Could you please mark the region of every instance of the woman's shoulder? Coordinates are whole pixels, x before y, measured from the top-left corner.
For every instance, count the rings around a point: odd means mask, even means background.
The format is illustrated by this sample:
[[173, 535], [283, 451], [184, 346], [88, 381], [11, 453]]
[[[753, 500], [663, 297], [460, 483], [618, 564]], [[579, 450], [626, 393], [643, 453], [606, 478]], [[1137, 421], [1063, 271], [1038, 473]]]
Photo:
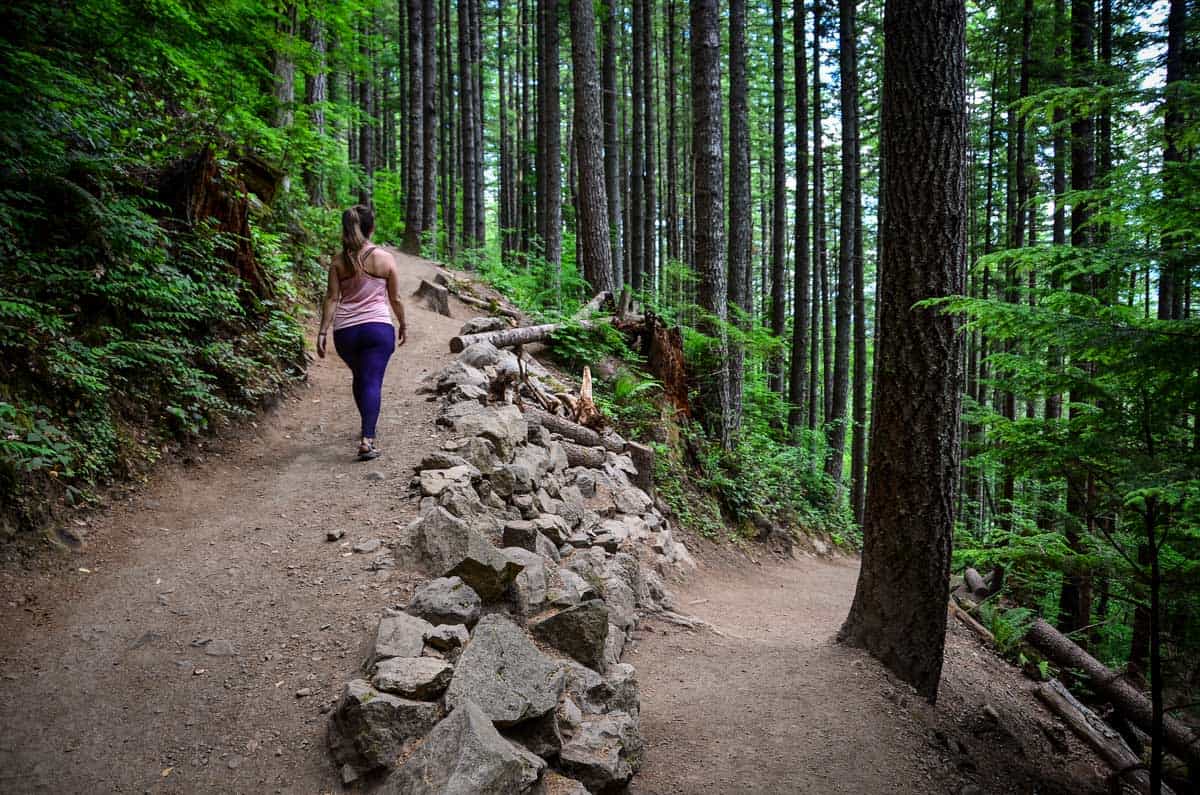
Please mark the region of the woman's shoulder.
[[371, 274], [380, 278], [387, 278], [395, 267], [395, 260], [392, 254], [384, 248], [380, 246], [376, 246], [370, 251], [365, 264], [367, 269]]

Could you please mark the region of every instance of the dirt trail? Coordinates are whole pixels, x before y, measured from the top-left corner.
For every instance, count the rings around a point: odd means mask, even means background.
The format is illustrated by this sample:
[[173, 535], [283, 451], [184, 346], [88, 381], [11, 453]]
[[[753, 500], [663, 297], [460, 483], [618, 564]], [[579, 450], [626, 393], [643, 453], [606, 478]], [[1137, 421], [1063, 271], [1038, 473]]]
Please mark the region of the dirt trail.
[[[335, 355], [313, 363], [307, 384], [238, 441], [208, 452], [195, 467], [165, 465], [149, 489], [93, 519], [84, 553], [50, 560], [49, 568], [23, 572], [9, 562], [0, 569], [0, 792], [324, 792], [339, 788], [324, 747], [325, 707], [357, 663], [367, 627], [405, 582], [388, 570], [369, 571], [375, 554], [352, 554], [350, 544], [387, 536], [416, 515], [406, 487], [414, 465], [437, 444], [433, 404], [413, 392], [421, 378], [445, 363], [447, 340], [471, 314], [460, 306], [456, 320], [417, 308], [408, 300], [408, 343], [390, 360], [378, 437], [386, 455], [366, 464], [353, 461], [358, 428], [347, 369]], [[399, 255], [402, 296], [437, 272], [429, 263]], [[346, 544], [325, 542], [326, 529], [344, 528]], [[234, 655], [213, 657], [227, 643]]]
[[[1041, 793], [1106, 793], [1095, 771], [1104, 767], [1072, 737], [1067, 737], [1032, 695], [1033, 683], [980, 646], [976, 638], [955, 624], [948, 633], [945, 665], [938, 705], [932, 708], [894, 680], [867, 654], [833, 643], [855, 590], [857, 562], [806, 558], [796, 562], [736, 565], [711, 559], [702, 574], [678, 593], [681, 609], [703, 619], [718, 631], [695, 631], [653, 620], [642, 626], [625, 658], [636, 665], [642, 688], [642, 727], [647, 741], [646, 762], [631, 788], [634, 795], [693, 793]], [[985, 715], [984, 705], [994, 708], [998, 721]], [[1064, 743], [1060, 751], [1042, 728]]]
[[[149, 487], [90, 520], [85, 551], [27, 562], [9, 553], [0, 568], [0, 793], [324, 793], [341, 789], [324, 748], [325, 711], [362, 657], [362, 645], [382, 606], [405, 600], [413, 581], [403, 573], [372, 567], [388, 550], [356, 555], [350, 545], [388, 537], [416, 515], [406, 486], [413, 467], [438, 442], [433, 405], [414, 392], [420, 380], [445, 362], [446, 341], [473, 312], [458, 304], [454, 320], [409, 306], [409, 341], [389, 365], [379, 435], [385, 456], [365, 465], [352, 460], [358, 428], [346, 370], [336, 357], [313, 363], [308, 384], [238, 440], [211, 445], [192, 463], [164, 463]], [[952, 635], [943, 700], [936, 712], [906, 699], [867, 657], [830, 644], [853, 590], [854, 565], [811, 561], [762, 567], [714, 560], [680, 594], [681, 607], [715, 624], [724, 635], [697, 634], [651, 620], [628, 654], [643, 684], [642, 718], [648, 745], [645, 768], [634, 784], [635, 793], [954, 792], [971, 780], [988, 792], [1067, 791], [1070, 787], [1030, 786], [1035, 761], [1090, 784], [1087, 757], [1053, 757], [1037, 727], [1040, 716], [1019, 679], [967, 639]], [[972, 732], [983, 703], [993, 703], [1007, 726], [1027, 722], [1017, 742], [996, 731]], [[404, 295], [436, 272], [430, 264], [400, 255]], [[965, 754], [939, 747], [935, 732], [968, 746]], [[326, 530], [345, 529], [343, 542], [326, 543]]]

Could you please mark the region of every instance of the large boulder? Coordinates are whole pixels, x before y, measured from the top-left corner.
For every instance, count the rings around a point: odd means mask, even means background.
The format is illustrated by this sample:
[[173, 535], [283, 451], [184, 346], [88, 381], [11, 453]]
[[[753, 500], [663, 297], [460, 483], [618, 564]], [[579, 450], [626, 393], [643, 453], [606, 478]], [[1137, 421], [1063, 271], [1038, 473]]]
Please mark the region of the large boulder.
[[437, 391], [440, 393], [448, 391], [456, 387], [470, 387], [482, 389], [487, 389], [487, 376], [479, 369], [463, 361], [461, 358], [452, 361], [441, 370], [436, 377]]
[[339, 702], [330, 719], [328, 741], [333, 757], [343, 768], [343, 777], [348, 780], [378, 770], [394, 768], [397, 757], [405, 747], [425, 736], [441, 719], [441, 709], [434, 703], [413, 701], [380, 692], [363, 680], [356, 679], [348, 682]]
[[505, 461], [511, 460], [514, 448], [527, 438], [527, 424], [521, 411], [513, 405], [486, 406], [471, 402], [461, 402], [446, 406], [439, 418], [440, 423], [450, 426], [459, 436], [480, 436], [493, 443], [500, 458]]
[[383, 660], [376, 665], [372, 680], [372, 684], [376, 689], [408, 699], [425, 700], [436, 699], [445, 689], [449, 683], [453, 672], [453, 666], [442, 660], [430, 657], [398, 657]]
[[533, 795], [590, 795], [586, 787], [580, 782], [549, 770], [539, 782], [537, 786], [533, 791]]
[[393, 795], [508, 795], [530, 792], [537, 782], [546, 763], [500, 736], [485, 712], [471, 700], [465, 700], [458, 705], [452, 714], [438, 724], [421, 745], [384, 783], [381, 792]]
[[406, 609], [407, 613], [421, 618], [434, 625], [445, 624], [463, 624], [469, 627], [474, 625], [480, 616], [481, 600], [477, 593], [458, 576], [431, 580], [415, 591]]
[[604, 654], [609, 628], [609, 612], [601, 600], [591, 600], [530, 621], [530, 629], [534, 637], [565, 653], [573, 659], [592, 669], [601, 670], [604, 665]]
[[424, 469], [418, 474], [422, 495], [436, 497], [448, 488], [456, 485], [470, 487], [471, 482], [480, 478], [481, 474], [479, 470], [467, 463], [445, 469]]
[[378, 623], [368, 665], [372, 665], [380, 660], [395, 657], [419, 657], [422, 653], [427, 633], [433, 630], [432, 624], [418, 617], [388, 609]]
[[523, 568], [514, 581], [510, 591], [518, 615], [528, 617], [542, 610], [546, 602], [548, 591], [547, 566], [548, 561], [539, 554], [519, 547], [506, 547], [502, 551], [505, 555], [521, 564]]
[[563, 772], [582, 781], [591, 792], [603, 792], [623, 786], [628, 783], [640, 765], [643, 751], [643, 746], [636, 719], [624, 712], [614, 712], [601, 715], [585, 716], [579, 729], [560, 749], [559, 765]]
[[445, 577], [458, 576], [477, 593], [484, 602], [490, 602], [500, 598], [521, 570], [521, 565], [499, 551], [487, 537], [440, 506], [429, 510], [407, 528], [396, 548], [398, 563], [422, 567], [434, 574]]
[[534, 472], [524, 461], [499, 466], [490, 474], [489, 479], [492, 487], [499, 496], [507, 498], [513, 495], [528, 494], [534, 491]]
[[489, 440], [476, 436], [466, 438], [450, 440], [442, 444], [446, 451], [472, 465], [485, 475], [492, 473], [502, 462], [496, 450], [496, 446]]
[[519, 627], [501, 614], [492, 614], [483, 618], [476, 627], [473, 637], [458, 662], [445, 699], [448, 706], [454, 710], [469, 700], [476, 702], [497, 726], [510, 727], [542, 716], [554, 710], [564, 686], [564, 678], [561, 668], [540, 652]]

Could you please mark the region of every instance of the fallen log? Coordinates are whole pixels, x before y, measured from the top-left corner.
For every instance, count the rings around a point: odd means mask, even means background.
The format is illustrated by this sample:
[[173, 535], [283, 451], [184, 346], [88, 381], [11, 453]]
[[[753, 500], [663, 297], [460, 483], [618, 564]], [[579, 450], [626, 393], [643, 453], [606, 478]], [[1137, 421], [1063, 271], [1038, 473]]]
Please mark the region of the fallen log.
[[[1152, 706], [1149, 699], [1120, 675], [1101, 663], [1072, 641], [1042, 619], [1036, 619], [1026, 634], [1026, 641], [1055, 663], [1063, 667], [1081, 670], [1089, 679], [1095, 691], [1110, 701], [1117, 710], [1145, 732], [1152, 733]], [[1195, 769], [1200, 767], [1200, 736], [1175, 718], [1163, 715], [1163, 740], [1165, 748]]]
[[[1126, 744], [1119, 733], [1074, 697], [1064, 685], [1055, 678], [1036, 687], [1036, 695], [1080, 737], [1090, 744], [1101, 757], [1113, 768], [1118, 779], [1129, 781], [1141, 792], [1150, 793], [1150, 777], [1141, 760]], [[1162, 793], [1171, 793], [1170, 789], [1164, 783]]]
[[487, 300], [470, 295], [460, 291], [452, 291], [459, 300], [469, 305], [479, 307], [487, 310], [491, 313], [508, 317], [514, 320], [520, 320], [520, 314], [518, 311], [501, 306], [497, 302]]
[[499, 348], [508, 347], [543, 341], [549, 338], [563, 324], [555, 323], [521, 327], [493, 332], [484, 332], [476, 334], [455, 336], [450, 339], [450, 352], [459, 353], [470, 345], [482, 342], [488, 342]]
[[989, 596], [990, 590], [983, 578], [977, 570], [969, 567], [964, 571], [964, 582], [976, 600], [981, 601]]
[[568, 464], [573, 467], [583, 467], [595, 469], [601, 469], [605, 462], [606, 452], [603, 447], [588, 447], [565, 441], [560, 443], [566, 453]]
[[586, 447], [602, 447], [607, 450], [618, 453], [624, 452], [626, 445], [625, 441], [615, 434], [606, 434], [602, 436], [593, 430], [582, 426], [566, 418], [555, 415], [528, 405], [524, 410], [527, 416], [550, 432], [555, 433], [576, 444]]
[[995, 644], [995, 635], [954, 602], [952, 600], [949, 604], [949, 609], [957, 620], [985, 641], [994, 646]]
[[445, 287], [431, 283], [422, 279], [417, 289], [413, 294], [419, 301], [423, 301], [429, 309], [445, 316], [450, 316], [450, 312], [448, 300], [448, 291]]
[[599, 311], [606, 301], [611, 299], [611, 292], [607, 291], [602, 291], [595, 296], [574, 315], [574, 319], [581, 321], [590, 319], [592, 315]]

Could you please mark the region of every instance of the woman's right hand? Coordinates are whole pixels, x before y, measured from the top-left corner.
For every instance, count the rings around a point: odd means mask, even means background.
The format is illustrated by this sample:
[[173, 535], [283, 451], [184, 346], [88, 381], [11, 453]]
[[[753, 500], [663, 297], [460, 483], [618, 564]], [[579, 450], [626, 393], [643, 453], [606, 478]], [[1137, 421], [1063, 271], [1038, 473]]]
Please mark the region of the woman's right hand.
[[407, 342], [406, 331], [406, 325], [402, 324], [398, 326], [396, 347], [401, 347]]
[[316, 347], [317, 353], [319, 358], [324, 359], [326, 355], [326, 349], [327, 333], [318, 333]]

